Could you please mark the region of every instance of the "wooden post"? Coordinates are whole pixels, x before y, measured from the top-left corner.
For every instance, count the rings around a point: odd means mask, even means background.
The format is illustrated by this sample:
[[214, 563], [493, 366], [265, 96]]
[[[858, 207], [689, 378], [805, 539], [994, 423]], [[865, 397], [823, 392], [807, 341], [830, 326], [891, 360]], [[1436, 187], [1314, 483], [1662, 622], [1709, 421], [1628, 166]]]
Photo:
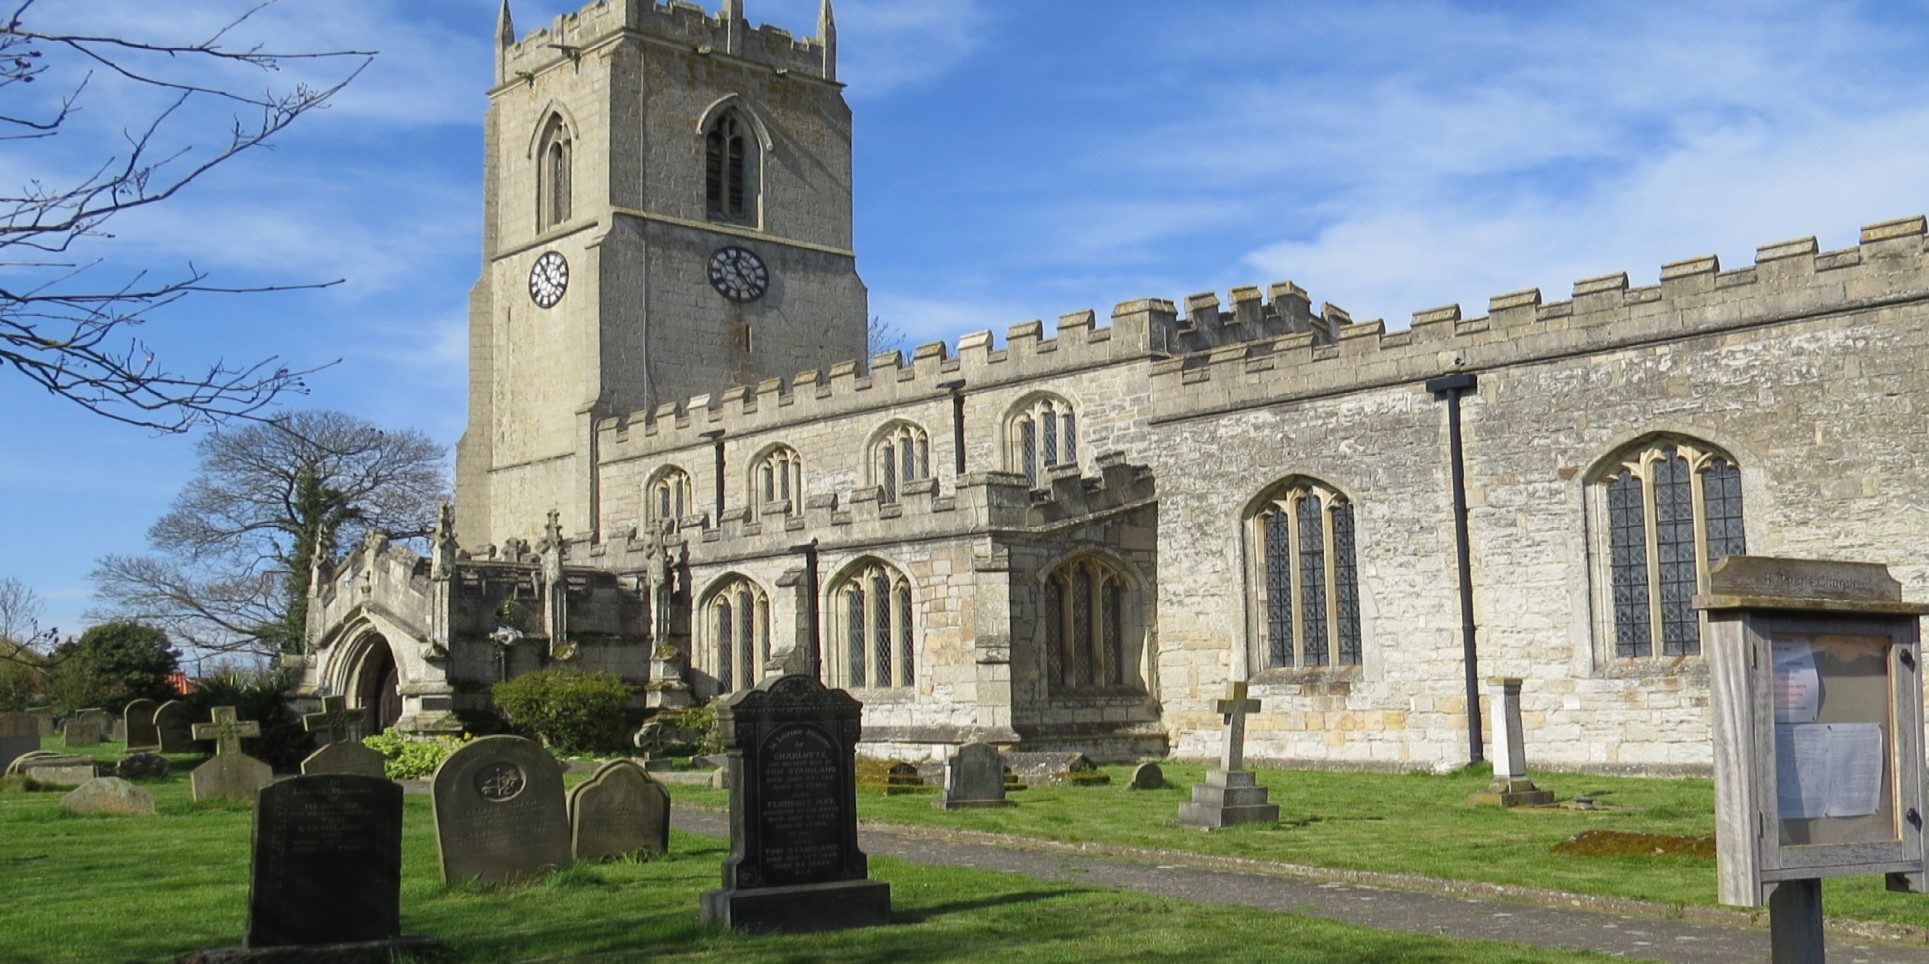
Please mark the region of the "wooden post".
[[1784, 881], [1778, 884], [1769, 898], [1772, 964], [1821, 964], [1825, 961], [1822, 902], [1822, 880], [1812, 878]]

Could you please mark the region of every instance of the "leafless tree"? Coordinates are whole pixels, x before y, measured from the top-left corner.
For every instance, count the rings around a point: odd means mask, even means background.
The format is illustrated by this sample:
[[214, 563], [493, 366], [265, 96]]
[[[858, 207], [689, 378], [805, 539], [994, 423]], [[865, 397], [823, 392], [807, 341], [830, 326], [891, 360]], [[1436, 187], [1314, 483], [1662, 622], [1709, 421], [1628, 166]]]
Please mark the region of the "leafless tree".
[[40, 634], [39, 622], [42, 612], [42, 605], [33, 589], [17, 576], [0, 577], [0, 642], [26, 646]]
[[296, 411], [271, 421], [232, 425], [213, 432], [199, 443], [200, 471], [149, 532], [150, 556], [105, 556], [92, 574], [107, 615], [152, 623], [166, 629], [173, 638], [201, 651], [270, 653], [297, 650], [301, 645], [313, 559], [332, 561], [340, 548], [374, 531], [399, 541], [427, 536], [448, 490], [443, 448], [418, 431], [387, 432], [354, 416], [332, 411]]
[[[307, 113], [321, 108], [366, 66], [373, 54], [359, 51], [285, 52], [227, 46], [231, 34], [275, 0], [254, 5], [201, 41], [177, 42], [35, 30], [35, 0], [12, 0], [12, 11], [0, 25], [0, 141], [11, 142], [16, 161], [55, 172], [0, 194], [0, 369], [9, 369], [52, 392], [110, 419], [169, 432], [259, 412], [282, 394], [304, 392], [303, 375], [275, 358], [235, 363], [223, 359], [182, 369], [165, 364], [135, 331], [155, 313], [192, 296], [326, 287], [338, 281], [234, 287], [217, 284], [192, 263], [167, 274], [108, 260], [100, 250], [115, 217], [169, 200], [219, 166], [258, 147]], [[157, 94], [150, 111], [126, 124], [121, 148], [76, 169], [70, 155], [22, 162], [25, 149], [76, 134], [74, 123], [97, 87]], [[326, 67], [327, 81], [256, 90], [235, 74], [237, 66], [270, 75], [294, 65]], [[226, 108], [226, 130], [196, 131], [209, 104]], [[97, 94], [93, 102], [141, 103]]]

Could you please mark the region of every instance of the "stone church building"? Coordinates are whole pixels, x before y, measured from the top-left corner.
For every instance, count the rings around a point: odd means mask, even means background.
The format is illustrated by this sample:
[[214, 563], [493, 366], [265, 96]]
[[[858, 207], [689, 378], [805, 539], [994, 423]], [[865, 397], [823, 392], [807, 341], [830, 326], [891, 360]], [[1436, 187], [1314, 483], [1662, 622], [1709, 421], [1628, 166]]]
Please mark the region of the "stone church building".
[[[1911, 598], [1929, 598], [1929, 563], [1917, 554], [1929, 519], [1929, 253], [1922, 217], [1867, 226], [1856, 247], [1822, 252], [1812, 238], [1768, 244], [1741, 267], [1702, 257], [1666, 264], [1656, 286], [1632, 286], [1621, 272], [1582, 280], [1558, 300], [1533, 289], [1497, 295], [1477, 318], [1451, 306], [1417, 312], [1401, 330], [1352, 318], [1289, 282], [1092, 310], [864, 359], [868, 312], [852, 244], [851, 115], [838, 82], [836, 26], [827, 0], [814, 39], [747, 24], [739, 0], [715, 13], [682, 1], [602, 0], [519, 38], [504, 4], [486, 126], [484, 264], [471, 298], [468, 425], [457, 451], [457, 498], [424, 557], [374, 539], [316, 573], [304, 691], [341, 694], [409, 730], [451, 729], [505, 677], [553, 665], [618, 673], [652, 706], [710, 697], [819, 658], [824, 679], [863, 700], [866, 752], [920, 759], [973, 740], [1112, 758], [1213, 755], [1220, 738], [1212, 701], [1242, 679], [1265, 707], [1248, 721], [1248, 756], [1334, 767], [1423, 768], [1468, 760], [1470, 679], [1524, 677], [1523, 718], [1535, 762], [1567, 768], [1705, 773], [1712, 757], [1704, 626], [1688, 602], [1721, 556], [1745, 552], [1887, 562]], [[1465, 477], [1465, 544], [1456, 525], [1455, 473]]]

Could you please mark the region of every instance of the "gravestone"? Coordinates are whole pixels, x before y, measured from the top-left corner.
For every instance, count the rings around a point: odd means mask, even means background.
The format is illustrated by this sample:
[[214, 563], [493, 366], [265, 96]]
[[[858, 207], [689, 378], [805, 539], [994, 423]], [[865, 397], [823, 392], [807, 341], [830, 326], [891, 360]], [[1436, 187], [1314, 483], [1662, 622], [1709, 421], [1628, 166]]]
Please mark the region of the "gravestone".
[[41, 743], [41, 735], [38, 720], [26, 713], [9, 712], [0, 714], [0, 772], [4, 772], [13, 761], [28, 753], [38, 751]]
[[1226, 731], [1220, 768], [1207, 772], [1205, 784], [1193, 786], [1192, 800], [1179, 806], [1178, 821], [1181, 825], [1208, 828], [1222, 828], [1241, 824], [1278, 822], [1279, 807], [1269, 803], [1267, 789], [1257, 786], [1254, 774], [1243, 768], [1244, 717], [1260, 708], [1259, 700], [1247, 698], [1247, 682], [1229, 682], [1227, 698], [1214, 702], [1214, 708], [1225, 719]]
[[708, 923], [751, 932], [826, 930], [887, 924], [890, 916], [889, 884], [868, 879], [867, 857], [857, 846], [855, 748], [861, 733], [861, 703], [844, 691], [830, 689], [808, 675], [772, 676], [723, 700], [717, 714], [731, 774], [731, 853], [723, 864], [723, 887], [701, 896], [702, 920]]
[[104, 738], [111, 730], [111, 715], [101, 708], [96, 707], [77, 710], [73, 720], [85, 723], [92, 723], [98, 727], [98, 731]]
[[67, 786], [79, 786], [98, 775], [96, 761], [88, 757], [63, 754], [51, 751], [35, 751], [24, 755], [13, 762], [9, 772], [25, 775], [42, 783]]
[[136, 752], [125, 757], [116, 765], [115, 772], [117, 776], [129, 780], [155, 780], [164, 779], [170, 771], [170, 765], [166, 759], [152, 752]]
[[478, 738], [456, 750], [439, 765], [432, 779], [432, 806], [444, 881], [509, 882], [562, 868], [570, 864], [570, 837], [560, 764], [537, 743], [520, 737], [500, 735]]
[[29, 715], [34, 717], [39, 727], [39, 734], [44, 737], [56, 734], [54, 711], [48, 709], [29, 711]]
[[262, 789], [256, 805], [245, 947], [252, 948], [389, 941], [400, 937], [399, 896], [401, 873], [402, 788], [390, 780], [354, 775], [331, 774], [295, 777]]
[[300, 763], [300, 771], [305, 775], [333, 773], [386, 778], [386, 758], [380, 753], [364, 745], [354, 738], [354, 727], [359, 726], [368, 713], [365, 708], [347, 709], [342, 696], [328, 696], [323, 699], [323, 710], [302, 716], [304, 727], [308, 732], [323, 734], [324, 744]]
[[196, 740], [213, 740], [217, 746], [214, 757], [191, 772], [190, 777], [193, 799], [200, 800], [216, 797], [253, 801], [260, 790], [273, 781], [272, 768], [264, 762], [246, 755], [240, 750], [240, 739], [260, 735], [259, 722], [237, 720], [234, 707], [215, 707], [211, 712], [212, 722], [193, 724], [192, 735]]
[[1162, 789], [1166, 786], [1162, 768], [1155, 762], [1148, 762], [1138, 766], [1133, 773], [1129, 788], [1135, 790], [1143, 790]]
[[1109, 785], [1111, 781], [1110, 776], [1102, 771], [1088, 758], [1081, 754], [1061, 776], [1064, 781], [1075, 786], [1086, 786]]
[[1005, 799], [1005, 768], [997, 748], [985, 743], [969, 743], [959, 747], [947, 762], [944, 790], [941, 798], [933, 803], [935, 807], [946, 809], [988, 808], [1013, 806], [1016, 802]]
[[64, 729], [64, 745], [69, 748], [80, 748], [98, 746], [101, 742], [101, 726], [93, 720], [76, 719], [69, 722]]
[[1510, 677], [1497, 677], [1490, 680], [1490, 713], [1495, 729], [1492, 742], [1492, 781], [1485, 791], [1469, 796], [1470, 805], [1495, 805], [1504, 807], [1552, 805], [1554, 793], [1537, 787], [1528, 777], [1524, 751], [1524, 738], [1521, 723], [1520, 696], [1523, 679]]
[[595, 861], [640, 851], [659, 856], [667, 851], [670, 808], [670, 799], [666, 788], [650, 776], [644, 767], [629, 760], [613, 760], [600, 767], [590, 779], [570, 790], [567, 801], [573, 856], [577, 861]]
[[916, 766], [910, 763], [901, 761], [892, 765], [887, 771], [885, 791], [886, 795], [898, 795], [925, 792], [927, 788]]
[[152, 793], [118, 777], [93, 777], [64, 796], [61, 801], [62, 808], [72, 813], [154, 814], [155, 806]]
[[192, 733], [194, 711], [190, 705], [180, 700], [171, 700], [161, 704], [157, 709], [154, 719], [160, 752], [182, 754], [199, 752]]
[[158, 705], [154, 700], [144, 698], [130, 701], [123, 710], [123, 721], [127, 752], [157, 749], [160, 745], [159, 733], [154, 721]]

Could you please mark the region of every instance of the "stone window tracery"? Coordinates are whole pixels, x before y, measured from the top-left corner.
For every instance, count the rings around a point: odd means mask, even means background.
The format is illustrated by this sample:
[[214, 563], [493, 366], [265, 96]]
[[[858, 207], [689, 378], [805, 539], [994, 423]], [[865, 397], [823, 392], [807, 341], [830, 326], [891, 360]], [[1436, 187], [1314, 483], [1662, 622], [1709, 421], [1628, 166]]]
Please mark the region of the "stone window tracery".
[[769, 603], [767, 594], [748, 579], [736, 578], [712, 595], [708, 605], [707, 631], [709, 638], [704, 650], [710, 672], [718, 681], [720, 693], [728, 693], [754, 685], [760, 675], [760, 666], [770, 657]]
[[750, 482], [752, 505], [760, 515], [769, 506], [783, 505], [788, 513], [798, 512], [803, 506], [803, 481], [801, 459], [794, 449], [780, 445], [765, 453], [753, 467]]
[[711, 220], [747, 223], [754, 220], [757, 200], [757, 142], [748, 122], [734, 107], [723, 111], [712, 121], [705, 133], [705, 193], [706, 215]]
[[912, 595], [909, 580], [895, 568], [871, 561], [839, 581], [829, 592], [832, 651], [828, 661], [829, 674], [837, 685], [855, 688], [912, 687], [915, 683], [916, 661]]
[[679, 468], [671, 467], [660, 472], [650, 484], [646, 494], [646, 506], [647, 518], [653, 527], [660, 529], [674, 526], [694, 509], [693, 489], [690, 475]]
[[880, 488], [880, 500], [887, 505], [899, 502], [903, 484], [930, 478], [928, 435], [921, 427], [908, 423], [898, 423], [889, 427], [873, 444], [871, 462], [874, 483]]
[[1096, 689], [1136, 687], [1140, 685], [1128, 647], [1132, 632], [1128, 599], [1134, 595], [1125, 574], [1102, 559], [1087, 555], [1061, 565], [1046, 578], [1043, 589], [1047, 683], [1054, 692]]
[[1316, 668], [1360, 665], [1363, 659], [1355, 545], [1354, 505], [1336, 490], [1317, 481], [1300, 479], [1279, 486], [1261, 502], [1246, 526], [1255, 570], [1249, 577], [1254, 608], [1255, 665], [1265, 668]]
[[1746, 552], [1740, 470], [1733, 459], [1700, 443], [1663, 439], [1636, 446], [1614, 461], [1611, 473], [1596, 481], [1594, 498], [1605, 521], [1605, 563], [1606, 607], [1615, 657], [1627, 659], [1658, 655], [1670, 657], [1699, 656], [1702, 620], [1691, 606], [1691, 597], [1706, 586], [1708, 572], [1722, 557]]
[[1024, 475], [1029, 485], [1037, 488], [1049, 468], [1061, 465], [1076, 465], [1078, 458], [1078, 433], [1077, 416], [1069, 402], [1056, 396], [1042, 395], [1032, 399], [1018, 409], [1009, 422], [1010, 470]]
[[552, 114], [545, 124], [538, 151], [537, 230], [544, 231], [566, 222], [571, 217], [572, 189], [573, 139], [560, 114]]

